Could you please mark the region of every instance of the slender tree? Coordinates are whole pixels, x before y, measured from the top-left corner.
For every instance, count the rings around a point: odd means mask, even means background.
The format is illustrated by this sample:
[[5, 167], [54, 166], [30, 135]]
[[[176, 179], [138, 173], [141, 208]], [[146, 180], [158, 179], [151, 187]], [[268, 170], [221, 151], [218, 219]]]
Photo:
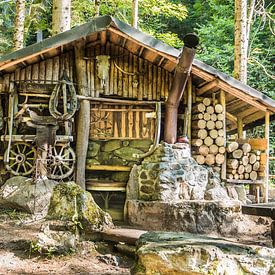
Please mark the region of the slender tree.
[[52, 31], [53, 35], [63, 32], [70, 29], [71, 17], [71, 0], [53, 0], [52, 20]]
[[14, 50], [17, 50], [23, 48], [24, 44], [24, 31], [25, 13], [26, 8], [25, 5], [25, 0], [16, 0], [16, 12], [15, 16], [14, 33], [13, 41], [14, 43]]
[[138, 0], [132, 0], [132, 26], [137, 29], [138, 27]]
[[247, 52], [248, 48], [247, 31], [247, 0], [235, 0], [235, 24], [234, 47], [235, 48], [234, 55], [234, 77], [242, 82], [246, 84], [247, 80]]
[[95, 0], [95, 16], [99, 16], [100, 14], [100, 0]]

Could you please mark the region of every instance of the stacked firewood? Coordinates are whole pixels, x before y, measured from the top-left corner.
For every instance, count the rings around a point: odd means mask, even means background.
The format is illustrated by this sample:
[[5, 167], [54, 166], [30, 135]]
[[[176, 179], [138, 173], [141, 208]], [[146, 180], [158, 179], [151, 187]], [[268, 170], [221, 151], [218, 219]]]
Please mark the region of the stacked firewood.
[[221, 104], [217, 104], [213, 105], [210, 98], [204, 98], [202, 102], [196, 105], [192, 109], [192, 154], [195, 159], [199, 164], [216, 165], [220, 165], [224, 162], [225, 158], [224, 133], [224, 109]]
[[252, 151], [251, 147], [252, 146], [248, 143], [239, 144], [238, 142], [233, 142], [227, 145], [227, 151], [228, 152], [227, 159], [227, 179], [246, 180], [257, 180], [258, 176], [258, 172], [260, 168], [260, 157], [261, 151]]

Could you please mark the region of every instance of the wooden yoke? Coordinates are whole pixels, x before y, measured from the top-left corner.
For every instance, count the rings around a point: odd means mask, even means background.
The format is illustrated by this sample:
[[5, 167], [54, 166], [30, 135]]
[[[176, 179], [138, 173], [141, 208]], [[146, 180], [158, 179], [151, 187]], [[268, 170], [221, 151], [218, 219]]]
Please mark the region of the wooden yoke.
[[183, 94], [187, 81], [190, 74], [191, 68], [195, 54], [195, 49], [199, 42], [198, 37], [194, 34], [187, 34], [184, 38], [184, 47], [182, 52], [177, 66], [175, 70], [175, 74], [172, 86], [165, 105], [165, 116], [164, 137], [164, 141], [171, 144], [175, 144], [177, 137], [177, 120], [178, 110], [179, 104]]
[[[86, 159], [88, 144], [89, 136], [90, 114], [90, 101], [83, 99], [80, 103], [80, 109], [78, 114], [77, 127], [76, 155], [77, 155], [76, 183], [85, 190], [85, 173]], [[75, 56], [75, 63], [78, 93], [79, 95], [84, 96], [88, 96], [87, 84], [86, 63], [84, 59], [84, 55], [85, 41], [76, 41], [74, 48]]]

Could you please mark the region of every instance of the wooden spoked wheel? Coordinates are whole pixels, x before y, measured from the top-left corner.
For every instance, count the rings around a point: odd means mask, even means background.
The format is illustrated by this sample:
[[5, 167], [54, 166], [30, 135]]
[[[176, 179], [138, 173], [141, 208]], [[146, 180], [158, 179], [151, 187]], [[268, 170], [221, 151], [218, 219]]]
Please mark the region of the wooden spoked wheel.
[[53, 147], [50, 156], [49, 167], [48, 165], [49, 172], [48, 177], [52, 179], [62, 179], [66, 178], [72, 174], [74, 170], [75, 160], [76, 162], [76, 157], [74, 152], [72, 148], [67, 145], [58, 145], [57, 143], [57, 145]]
[[[35, 148], [31, 145], [27, 143], [23, 142], [19, 142], [17, 143], [13, 143], [11, 146], [9, 154], [9, 162], [5, 164], [7, 170], [12, 174], [18, 176], [25, 176], [30, 174], [34, 171], [37, 153]], [[7, 158], [8, 150], [6, 150], [4, 155], [4, 159], [7, 160]]]

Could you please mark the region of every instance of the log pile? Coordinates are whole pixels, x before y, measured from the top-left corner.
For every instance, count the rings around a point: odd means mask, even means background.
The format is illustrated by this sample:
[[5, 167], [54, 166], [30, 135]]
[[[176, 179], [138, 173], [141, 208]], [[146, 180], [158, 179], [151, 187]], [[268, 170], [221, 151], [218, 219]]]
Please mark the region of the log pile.
[[224, 110], [222, 104], [217, 104], [213, 105], [210, 98], [204, 98], [202, 102], [192, 107], [192, 154], [194, 158], [199, 164], [216, 165], [220, 165], [224, 162], [225, 158], [225, 149], [224, 142], [225, 144], [224, 133]]
[[252, 151], [250, 143], [245, 143], [241, 144], [235, 141], [228, 144], [227, 149], [228, 154], [227, 157], [227, 179], [244, 180], [258, 180], [258, 172], [260, 168], [260, 159], [261, 151], [257, 150]]

